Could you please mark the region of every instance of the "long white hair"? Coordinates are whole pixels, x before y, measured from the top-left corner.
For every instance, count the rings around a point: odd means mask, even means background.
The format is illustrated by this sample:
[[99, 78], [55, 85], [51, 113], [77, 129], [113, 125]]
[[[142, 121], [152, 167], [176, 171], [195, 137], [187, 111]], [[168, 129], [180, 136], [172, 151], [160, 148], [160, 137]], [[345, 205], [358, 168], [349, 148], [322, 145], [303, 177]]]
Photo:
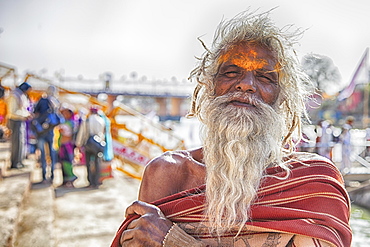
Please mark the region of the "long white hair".
[[[199, 60], [199, 64], [192, 72], [189, 78], [196, 81], [197, 85], [193, 93], [192, 106], [188, 116], [197, 116], [204, 125], [204, 162], [207, 168], [206, 183], [206, 215], [211, 231], [220, 234], [236, 225], [241, 229], [249, 219], [249, 212], [250, 206], [256, 198], [257, 191], [267, 165], [279, 165], [286, 169], [282, 158], [294, 152], [293, 135], [294, 130], [301, 136], [301, 117], [306, 116], [305, 101], [311, 95], [308, 89], [312, 89], [308, 76], [301, 71], [298, 60], [293, 49], [294, 44], [302, 32], [298, 30], [289, 33], [289, 28], [278, 29], [269, 17], [269, 12], [258, 14], [246, 11], [227, 21], [221, 22], [216, 31], [213, 43], [210, 49], [203, 44], [206, 50]], [[226, 104], [234, 95], [215, 97], [215, 91], [214, 78], [219, 67], [218, 58], [234, 43], [243, 43], [261, 46], [269, 50], [274, 54], [277, 61], [280, 91], [279, 97], [276, 104], [272, 107], [252, 98], [248, 99], [256, 105], [256, 110], [252, 112]]]
[[[281, 89], [280, 96], [280, 113], [284, 116], [287, 132], [284, 133], [282, 145], [292, 151], [294, 146], [292, 140], [292, 135], [295, 130], [298, 130], [298, 137], [301, 137], [301, 121], [302, 117], [308, 120], [308, 115], [306, 111], [306, 102], [312, 96], [313, 86], [308, 76], [303, 72], [293, 47], [304, 32], [299, 29], [291, 31], [293, 27], [289, 26], [279, 29], [273, 22], [270, 17], [270, 11], [259, 14], [247, 10], [227, 21], [222, 21], [216, 30], [211, 48], [206, 47], [202, 41], [205, 51], [199, 59], [198, 66], [191, 73], [189, 79], [194, 80], [197, 84], [193, 94], [190, 111], [188, 117], [195, 116], [202, 120], [203, 118], [201, 110], [203, 104], [207, 97], [213, 93], [215, 88], [214, 79], [218, 69], [218, 59], [223, 51], [227, 50], [230, 46], [236, 43], [244, 42], [262, 46], [267, 48], [274, 53], [278, 62], [279, 85]], [[205, 90], [210, 93], [204, 94]]]

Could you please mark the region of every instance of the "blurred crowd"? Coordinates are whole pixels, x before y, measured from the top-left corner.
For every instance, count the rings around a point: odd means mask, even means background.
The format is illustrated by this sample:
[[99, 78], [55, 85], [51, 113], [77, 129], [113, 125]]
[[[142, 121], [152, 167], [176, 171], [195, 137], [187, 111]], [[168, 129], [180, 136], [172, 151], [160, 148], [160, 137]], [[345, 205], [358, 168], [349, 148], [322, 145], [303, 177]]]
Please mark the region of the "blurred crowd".
[[89, 187], [98, 188], [103, 178], [102, 171], [106, 168], [102, 167], [104, 161], [109, 161], [113, 159], [112, 137], [110, 131], [110, 121], [106, 116], [99, 105], [88, 105], [85, 111], [77, 108], [69, 102], [64, 102], [59, 99], [57, 87], [51, 85], [34, 100], [29, 97], [32, 87], [29, 83], [24, 82], [9, 92], [0, 86], [0, 141], [4, 142], [9, 141], [11, 154], [9, 169], [21, 169], [25, 167], [24, 159], [35, 159], [42, 170], [42, 180], [38, 183], [47, 184], [53, 184], [56, 165], [60, 166], [63, 176], [62, 186], [69, 187], [74, 187], [74, 182], [77, 178], [73, 171], [73, 165], [86, 165]]
[[[103, 161], [109, 161], [113, 159], [112, 139], [110, 131], [110, 121], [98, 105], [90, 105], [82, 109], [78, 109], [70, 103], [61, 101], [58, 97], [57, 87], [50, 86], [35, 100], [31, 100], [28, 94], [32, 91], [32, 86], [26, 82], [8, 92], [0, 86], [0, 142], [10, 141], [11, 145], [11, 169], [20, 169], [24, 167], [23, 160], [27, 158], [35, 159], [42, 170], [42, 183], [53, 184], [55, 166], [58, 165], [62, 168], [63, 176], [62, 186], [73, 187], [73, 182], [78, 178], [73, 172], [73, 165], [86, 165], [89, 183], [91, 187], [99, 187], [103, 178], [101, 174], [106, 172], [102, 166]], [[330, 120], [321, 120], [315, 125], [311, 125], [303, 130], [303, 137], [297, 145], [297, 151], [317, 153], [332, 160], [337, 163], [342, 173], [349, 173], [353, 155], [353, 143], [351, 133], [355, 119], [348, 116], [341, 127], [333, 126]], [[340, 146], [340, 157], [335, 160], [333, 150]], [[365, 147], [364, 156], [370, 156], [370, 148]], [[366, 133], [366, 141], [370, 139], [370, 128]]]
[[[352, 158], [354, 154], [354, 147], [355, 145], [353, 141], [352, 131], [355, 121], [354, 117], [350, 116], [344, 120], [344, 124], [339, 127], [333, 125], [330, 120], [320, 120], [317, 125], [313, 125], [303, 131], [303, 139], [301, 139], [297, 146], [297, 151], [310, 152], [316, 153], [330, 159], [339, 164], [338, 166], [342, 173], [349, 173], [353, 161]], [[335, 157], [334, 150], [335, 146], [340, 149], [340, 154]], [[366, 130], [365, 142], [370, 139], [369, 130]], [[369, 154], [367, 146], [362, 155], [366, 156]]]

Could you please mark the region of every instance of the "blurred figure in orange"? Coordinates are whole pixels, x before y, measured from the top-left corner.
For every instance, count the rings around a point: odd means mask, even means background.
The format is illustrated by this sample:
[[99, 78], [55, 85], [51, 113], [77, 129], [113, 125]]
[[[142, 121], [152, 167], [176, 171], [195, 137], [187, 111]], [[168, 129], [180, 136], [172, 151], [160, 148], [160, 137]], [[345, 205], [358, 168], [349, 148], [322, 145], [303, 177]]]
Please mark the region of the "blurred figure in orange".
[[5, 98], [5, 90], [1, 85], [0, 88], [0, 141], [5, 141], [8, 133], [6, 125], [7, 106]]

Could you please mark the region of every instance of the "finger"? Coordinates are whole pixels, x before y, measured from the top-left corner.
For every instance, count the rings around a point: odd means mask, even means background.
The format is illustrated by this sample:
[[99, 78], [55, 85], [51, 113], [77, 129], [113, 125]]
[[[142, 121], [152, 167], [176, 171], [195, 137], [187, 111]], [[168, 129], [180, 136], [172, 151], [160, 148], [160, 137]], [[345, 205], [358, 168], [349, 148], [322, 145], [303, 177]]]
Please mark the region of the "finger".
[[127, 227], [127, 229], [133, 229], [137, 227], [138, 225], [138, 219], [134, 220], [130, 223], [129, 224]]
[[129, 215], [134, 214], [143, 215], [147, 213], [157, 213], [161, 211], [155, 206], [151, 204], [146, 203], [141, 201], [134, 201], [126, 210], [126, 214], [125, 212], [126, 217]]
[[145, 244], [144, 245], [142, 241], [138, 241], [134, 239], [131, 239], [127, 240], [121, 243], [121, 247], [136, 247], [149, 246]]
[[120, 244], [123, 246], [128, 246], [128, 242], [133, 239], [133, 231], [131, 230], [127, 230], [123, 231], [123, 232], [120, 239]]

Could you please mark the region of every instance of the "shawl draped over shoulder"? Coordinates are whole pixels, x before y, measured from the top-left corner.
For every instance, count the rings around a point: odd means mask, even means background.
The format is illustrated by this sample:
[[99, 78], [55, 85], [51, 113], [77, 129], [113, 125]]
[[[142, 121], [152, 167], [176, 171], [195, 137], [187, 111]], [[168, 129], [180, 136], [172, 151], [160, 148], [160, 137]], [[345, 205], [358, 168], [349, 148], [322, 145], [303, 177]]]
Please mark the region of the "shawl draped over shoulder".
[[[288, 233], [306, 236], [321, 240], [335, 246], [347, 247], [351, 245], [352, 232], [348, 224], [350, 215], [350, 202], [345, 188], [343, 179], [337, 168], [331, 163], [321, 160], [310, 160], [306, 161], [298, 161], [291, 163], [291, 172], [288, 179], [278, 179], [286, 176], [286, 171], [278, 167], [268, 168], [266, 177], [263, 181], [258, 193], [258, 197], [251, 209], [251, 221], [246, 223], [252, 228], [265, 231]], [[151, 203], [159, 207], [167, 218], [176, 223], [189, 222], [200, 222], [204, 220], [205, 190], [205, 185], [163, 198]], [[122, 233], [131, 221], [139, 217], [137, 215], [129, 215], [118, 230], [111, 247], [120, 247], [119, 239]], [[199, 239], [210, 237], [203, 233], [192, 237]]]

